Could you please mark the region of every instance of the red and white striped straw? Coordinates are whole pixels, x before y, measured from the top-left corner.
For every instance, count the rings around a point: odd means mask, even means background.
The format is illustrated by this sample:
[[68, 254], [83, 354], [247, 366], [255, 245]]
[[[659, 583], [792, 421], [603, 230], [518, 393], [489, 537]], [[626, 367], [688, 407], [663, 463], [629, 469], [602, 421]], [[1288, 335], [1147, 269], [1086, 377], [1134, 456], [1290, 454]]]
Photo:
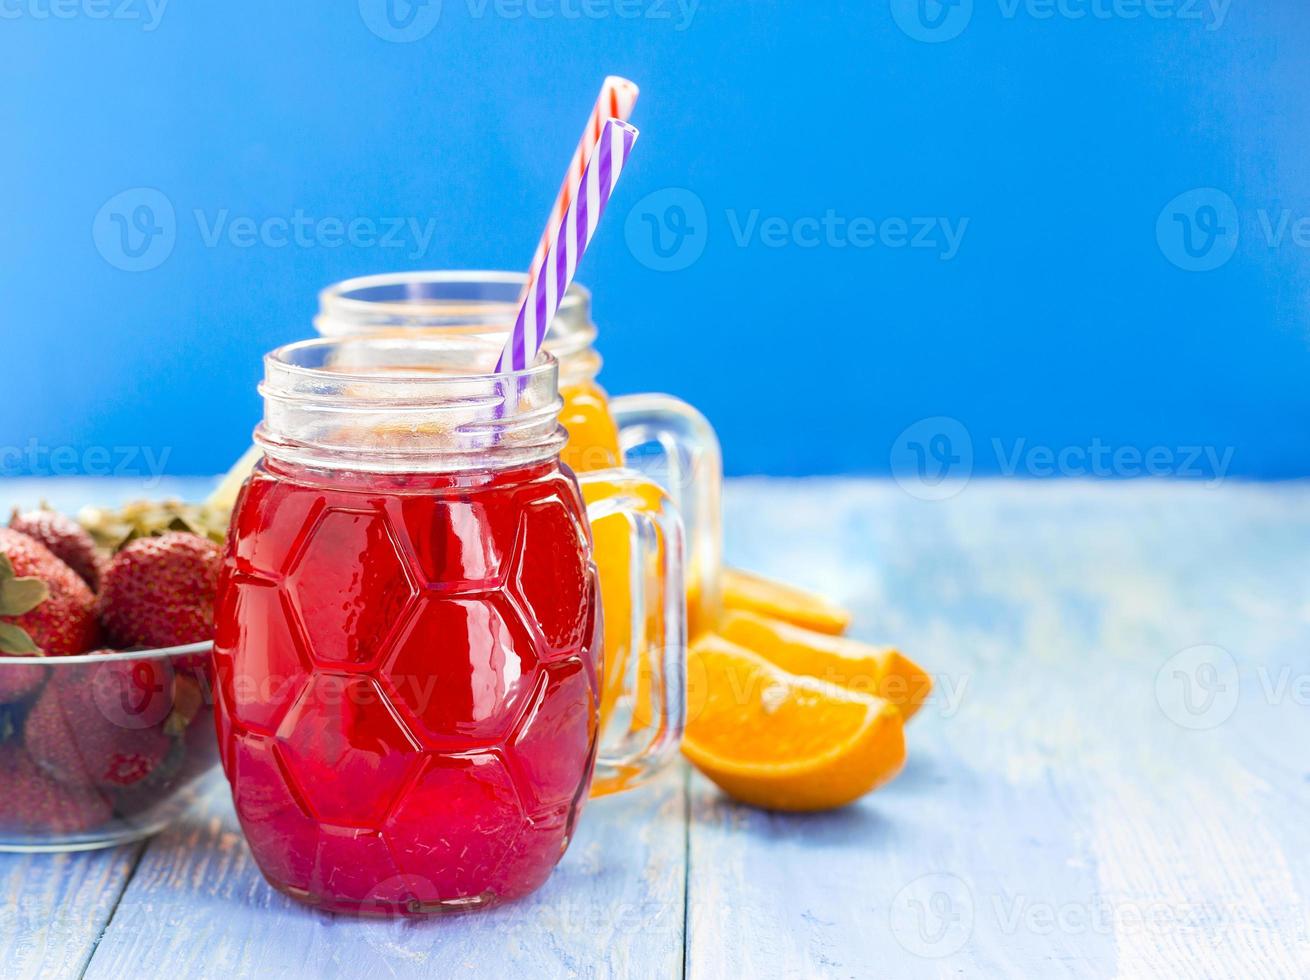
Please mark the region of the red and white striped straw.
[[530, 287], [532, 279], [549, 246], [554, 240], [568, 207], [572, 203], [582, 179], [585, 166], [600, 137], [604, 121], [611, 118], [626, 122], [630, 117], [639, 95], [639, 88], [634, 82], [618, 76], [606, 76], [558, 193], [528, 270], [529, 278], [519, 298], [521, 303]]
[[545, 336], [596, 228], [638, 135], [637, 129], [617, 119], [608, 119], [603, 123], [598, 141], [584, 168], [577, 194], [568, 206], [555, 234], [540, 262], [535, 268], [527, 293], [519, 309], [513, 329], [496, 365], [496, 371], [523, 370], [535, 360]]

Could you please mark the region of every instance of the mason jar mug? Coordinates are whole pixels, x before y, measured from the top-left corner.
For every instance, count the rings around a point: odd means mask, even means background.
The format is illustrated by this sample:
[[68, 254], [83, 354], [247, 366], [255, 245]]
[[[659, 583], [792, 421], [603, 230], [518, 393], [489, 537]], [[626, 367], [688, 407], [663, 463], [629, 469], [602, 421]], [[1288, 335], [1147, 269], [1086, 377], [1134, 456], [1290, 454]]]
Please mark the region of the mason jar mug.
[[[560, 420], [569, 435], [560, 457], [574, 472], [593, 476], [583, 484], [589, 501], [608, 493], [640, 496], [642, 489], [604, 475], [607, 470], [626, 463], [652, 475], [666, 488], [685, 525], [688, 557], [687, 600], [690, 632], [713, 628], [721, 610], [721, 455], [715, 432], [701, 414], [681, 400], [662, 394], [639, 394], [610, 398], [597, 380], [603, 362], [595, 347], [597, 329], [591, 317], [591, 293], [576, 284], [569, 287], [544, 346], [558, 360], [563, 404]], [[337, 338], [361, 335], [411, 337], [430, 335], [481, 336], [498, 345], [512, 326], [525, 276], [507, 272], [426, 271], [385, 274], [345, 280], [322, 291], [315, 326], [321, 335]], [[593, 519], [592, 528], [606, 614], [605, 630], [606, 684], [601, 706], [606, 741], [641, 739], [649, 714], [645, 711], [642, 676], [653, 653], [642, 638], [652, 630], [630, 607], [632, 558], [629, 531], [620, 515]], [[604, 792], [616, 785], [602, 780], [593, 792]]]
[[[564, 853], [594, 778], [621, 782], [635, 768], [646, 776], [675, 759], [682, 728], [685, 639], [681, 526], [667, 496], [635, 472], [588, 509], [577, 478], [559, 459], [565, 443], [557, 361], [545, 353], [526, 371], [485, 375], [497, 346], [479, 335], [373, 336], [305, 341], [279, 349], [265, 358], [264, 418], [255, 435], [264, 455], [238, 496], [219, 586], [215, 643], [216, 713], [221, 755], [242, 827], [264, 875], [280, 890], [326, 910], [415, 916], [484, 905], [525, 894], [541, 884]], [[659, 603], [659, 637], [651, 638], [647, 738], [616, 759], [598, 748], [602, 685], [602, 611], [587, 517], [620, 515], [637, 561], [630, 604]]]

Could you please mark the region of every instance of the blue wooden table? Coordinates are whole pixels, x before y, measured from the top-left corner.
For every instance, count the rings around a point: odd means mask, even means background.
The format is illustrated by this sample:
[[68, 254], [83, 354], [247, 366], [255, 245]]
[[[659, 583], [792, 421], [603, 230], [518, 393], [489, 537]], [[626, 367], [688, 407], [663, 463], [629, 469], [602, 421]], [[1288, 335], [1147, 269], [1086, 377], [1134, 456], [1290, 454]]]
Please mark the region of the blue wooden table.
[[[757, 481], [734, 482], [727, 493], [728, 555], [735, 564], [809, 584], [842, 599], [857, 612], [856, 636], [897, 643], [936, 674], [935, 699], [909, 727], [910, 764], [891, 786], [838, 813], [783, 817], [735, 805], [685, 767], [651, 787], [591, 804], [565, 860], [539, 894], [509, 908], [421, 923], [361, 922], [307, 911], [266, 887], [245, 848], [221, 783], [205, 808], [149, 843], [61, 857], [0, 855], [0, 973], [3, 977], [651, 977], [736, 978], [1032, 976], [1310, 977], [1310, 485], [974, 482], [948, 501], [919, 501], [888, 481]], [[45, 497], [64, 507], [140, 493], [139, 485], [8, 482], [0, 506]], [[196, 496], [204, 487], [194, 481], [150, 490]]]

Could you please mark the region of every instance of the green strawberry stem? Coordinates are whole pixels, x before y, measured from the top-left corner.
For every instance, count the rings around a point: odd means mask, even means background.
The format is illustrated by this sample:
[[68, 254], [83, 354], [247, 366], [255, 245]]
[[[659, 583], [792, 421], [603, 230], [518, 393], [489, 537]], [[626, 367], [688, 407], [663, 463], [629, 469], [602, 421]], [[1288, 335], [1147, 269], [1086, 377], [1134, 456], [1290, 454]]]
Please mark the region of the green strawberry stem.
[[[10, 558], [5, 553], [0, 553], [0, 617], [18, 617], [30, 612], [50, 597], [48, 585], [37, 577], [17, 577]], [[0, 622], [0, 653], [15, 655], [39, 655], [43, 653], [25, 630], [13, 623]]]
[[13, 624], [0, 622], [0, 653], [22, 656], [42, 656], [43, 652], [23, 629]]
[[0, 616], [20, 616], [34, 609], [49, 598], [49, 589], [45, 582], [36, 578], [0, 578]]

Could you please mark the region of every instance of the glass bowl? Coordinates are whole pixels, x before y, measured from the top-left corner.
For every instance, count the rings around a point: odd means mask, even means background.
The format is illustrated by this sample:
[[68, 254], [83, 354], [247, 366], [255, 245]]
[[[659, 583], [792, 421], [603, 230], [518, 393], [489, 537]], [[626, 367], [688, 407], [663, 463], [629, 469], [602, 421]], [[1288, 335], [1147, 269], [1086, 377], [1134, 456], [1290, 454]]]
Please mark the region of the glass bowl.
[[209, 665], [212, 642], [152, 650], [41, 658], [0, 656], [0, 851], [73, 851], [112, 846], [154, 834], [185, 812], [201, 793], [218, 760]]

